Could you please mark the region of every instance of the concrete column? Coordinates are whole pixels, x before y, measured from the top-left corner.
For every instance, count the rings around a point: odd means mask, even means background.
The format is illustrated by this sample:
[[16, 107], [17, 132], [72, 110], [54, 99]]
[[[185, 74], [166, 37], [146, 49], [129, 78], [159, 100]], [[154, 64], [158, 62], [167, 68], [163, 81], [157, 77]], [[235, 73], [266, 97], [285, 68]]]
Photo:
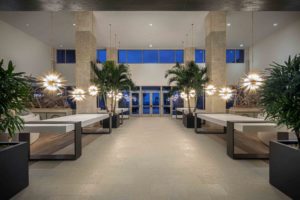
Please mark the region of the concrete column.
[[188, 47], [184, 48], [184, 63], [190, 62], [191, 61], [195, 61], [195, 48], [193, 47]]
[[[208, 69], [208, 75], [210, 79], [210, 83], [216, 86], [218, 89], [222, 87], [226, 86], [226, 13], [222, 11], [212, 11], [214, 12], [209, 12], [205, 19], [205, 38], [206, 60], [206, 65]], [[206, 95], [205, 107], [208, 112], [226, 112], [226, 102], [217, 95], [211, 96]]]
[[[90, 80], [94, 76], [90, 65], [91, 60], [95, 62], [96, 58], [96, 39], [94, 33], [94, 17], [93, 12], [89, 11], [81, 11], [75, 13], [76, 33], [75, 32], [76, 50], [76, 87], [82, 89], [86, 91], [91, 84]], [[76, 113], [96, 113], [97, 111], [96, 97], [91, 97], [93, 96], [86, 95], [86, 99], [81, 102], [77, 102], [77, 106]]]
[[107, 51], [106, 58], [106, 59], [111, 61], [115, 61], [116, 64], [118, 61], [118, 50], [115, 48], [114, 47], [108, 48], [110, 47], [106, 48], [106, 53]]

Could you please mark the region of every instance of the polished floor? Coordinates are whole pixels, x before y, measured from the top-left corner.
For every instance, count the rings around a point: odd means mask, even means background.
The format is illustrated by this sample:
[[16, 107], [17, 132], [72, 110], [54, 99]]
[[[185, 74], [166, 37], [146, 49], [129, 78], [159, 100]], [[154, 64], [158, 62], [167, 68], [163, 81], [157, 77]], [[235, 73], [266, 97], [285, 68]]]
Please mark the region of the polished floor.
[[207, 135], [196, 135], [192, 129], [185, 129], [180, 120], [163, 117], [155, 117], [135, 118], [127, 119], [120, 129], [114, 129], [112, 135], [102, 135], [84, 147], [82, 157], [76, 161], [52, 162], [38, 162], [30, 164], [30, 186], [13, 198], [15, 199], [70, 200], [82, 199], [113, 200], [203, 200], [280, 200], [288, 198], [268, 183], [268, 166], [267, 162], [256, 160], [232, 160], [225, 154], [225, 144]]

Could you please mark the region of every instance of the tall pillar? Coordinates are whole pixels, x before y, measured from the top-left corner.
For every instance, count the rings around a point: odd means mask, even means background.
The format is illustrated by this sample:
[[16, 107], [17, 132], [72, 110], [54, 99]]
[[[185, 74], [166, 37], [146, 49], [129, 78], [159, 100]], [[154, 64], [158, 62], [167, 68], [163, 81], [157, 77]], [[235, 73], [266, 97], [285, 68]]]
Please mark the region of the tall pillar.
[[[96, 39], [94, 33], [94, 17], [93, 12], [89, 11], [81, 11], [75, 13], [76, 33], [75, 32], [76, 50], [76, 87], [82, 89], [86, 91], [91, 84], [90, 81], [93, 75], [93, 72], [89, 63], [96, 60]], [[76, 113], [96, 113], [97, 111], [96, 97], [91, 97], [93, 96], [86, 95], [86, 99], [81, 102], [77, 102], [77, 106]]]
[[195, 61], [195, 48], [193, 47], [188, 47], [184, 48], [184, 63], [190, 62], [191, 61]]
[[118, 61], [118, 53], [117, 48], [111, 47], [111, 48], [109, 47], [107, 48], [106, 49], [106, 53], [107, 51], [106, 58], [106, 59], [111, 61], [115, 61], [116, 64]]
[[[206, 64], [208, 71], [208, 75], [210, 80], [210, 84], [212, 84], [219, 88], [226, 86], [226, 13], [222, 11], [212, 11], [214, 12], [209, 12], [205, 19], [205, 38], [206, 60]], [[208, 112], [226, 112], [226, 101], [222, 99], [218, 95], [210, 96], [206, 95], [205, 107]]]

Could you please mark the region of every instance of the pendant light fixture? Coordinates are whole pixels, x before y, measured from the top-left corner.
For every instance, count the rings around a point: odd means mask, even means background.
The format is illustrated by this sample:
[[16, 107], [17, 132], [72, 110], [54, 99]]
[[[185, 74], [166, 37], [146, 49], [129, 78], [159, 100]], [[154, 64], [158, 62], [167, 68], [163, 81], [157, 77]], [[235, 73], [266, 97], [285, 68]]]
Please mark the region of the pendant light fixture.
[[97, 86], [93, 85], [91, 85], [88, 89], [89, 95], [94, 96], [96, 96], [97, 95], [99, 91]]
[[251, 29], [252, 34], [251, 41], [251, 68], [249, 69], [250, 73], [243, 78], [242, 81], [242, 86], [245, 90], [246, 91], [252, 92], [256, 92], [256, 91], [262, 84], [263, 80], [259, 74], [251, 72], [253, 70], [254, 60], [254, 12], [253, 10], [251, 14], [252, 24]]
[[56, 92], [62, 89], [64, 85], [64, 79], [63, 79], [61, 74], [55, 71], [54, 51], [53, 44], [53, 12], [51, 12], [51, 31], [50, 35], [51, 53], [51, 65], [52, 71], [43, 76], [39, 78], [39, 82], [40, 82], [42, 87], [45, 88], [46, 91], [51, 92]]
[[71, 96], [74, 101], [83, 101], [85, 98], [85, 92], [84, 90], [80, 88], [78, 88], [74, 89], [71, 93]]
[[229, 100], [233, 95], [233, 90], [230, 88], [228, 87], [224, 87], [220, 89], [219, 91], [219, 95], [222, 99], [226, 100]]
[[209, 85], [205, 88], [205, 91], [207, 95], [211, 96], [215, 94], [217, 90], [215, 86], [211, 84]]

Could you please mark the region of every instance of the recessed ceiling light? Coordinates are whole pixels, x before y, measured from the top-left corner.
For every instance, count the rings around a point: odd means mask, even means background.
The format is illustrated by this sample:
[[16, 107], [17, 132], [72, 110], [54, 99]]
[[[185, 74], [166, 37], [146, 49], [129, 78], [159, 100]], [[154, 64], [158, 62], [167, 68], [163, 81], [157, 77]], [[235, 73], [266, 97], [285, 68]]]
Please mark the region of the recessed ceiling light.
[[64, 46], [61, 44], [58, 46], [62, 48]]
[[244, 44], [240, 44], [240, 47], [244, 47]]
[[153, 26], [152, 22], [151, 24], [150, 22], [149, 26]]
[[231, 25], [231, 23], [227, 23], [227, 26], [230, 27]]
[[31, 25], [27, 23], [26, 26], [29, 27]]
[[152, 48], [154, 46], [151, 44], [149, 44], [149, 47]]
[[274, 28], [275, 27], [278, 26], [278, 23], [273, 23]]
[[73, 22], [73, 26], [76, 26], [75, 22], [74, 24]]

